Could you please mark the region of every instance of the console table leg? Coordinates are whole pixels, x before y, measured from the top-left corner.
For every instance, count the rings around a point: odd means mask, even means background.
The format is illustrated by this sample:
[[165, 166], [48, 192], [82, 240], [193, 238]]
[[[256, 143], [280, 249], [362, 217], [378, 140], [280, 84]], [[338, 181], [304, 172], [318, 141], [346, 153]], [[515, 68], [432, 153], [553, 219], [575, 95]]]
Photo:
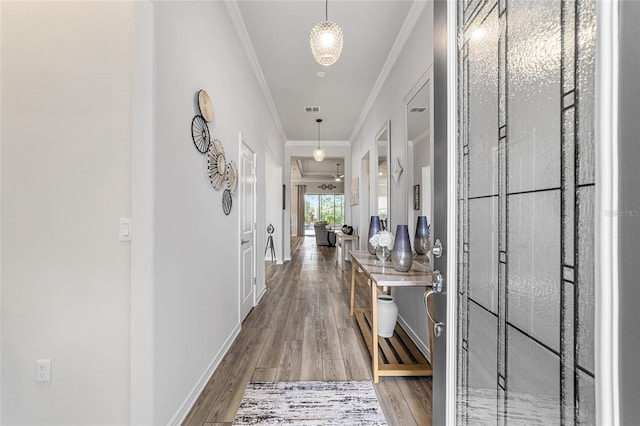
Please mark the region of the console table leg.
[[353, 316], [354, 314], [354, 308], [355, 288], [355, 283], [356, 263], [352, 262], [351, 283], [351, 288], [350, 309], [350, 315]]

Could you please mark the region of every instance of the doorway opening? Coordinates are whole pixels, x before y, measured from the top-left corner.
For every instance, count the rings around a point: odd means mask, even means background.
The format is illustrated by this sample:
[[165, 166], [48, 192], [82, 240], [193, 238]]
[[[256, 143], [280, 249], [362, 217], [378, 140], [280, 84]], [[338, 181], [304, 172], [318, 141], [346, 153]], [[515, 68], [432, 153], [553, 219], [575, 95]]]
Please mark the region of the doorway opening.
[[305, 229], [304, 236], [314, 236], [314, 223], [317, 221], [325, 222], [333, 229], [339, 228], [344, 222], [344, 194], [305, 194], [304, 198], [305, 204], [305, 220], [304, 225]]

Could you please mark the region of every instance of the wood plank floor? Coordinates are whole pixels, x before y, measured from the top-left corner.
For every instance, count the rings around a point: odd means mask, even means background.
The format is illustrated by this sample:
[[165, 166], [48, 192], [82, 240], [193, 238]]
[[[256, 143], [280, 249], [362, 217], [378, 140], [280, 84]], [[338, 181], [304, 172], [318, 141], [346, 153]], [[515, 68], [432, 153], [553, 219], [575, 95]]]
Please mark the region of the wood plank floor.
[[[282, 265], [267, 264], [266, 275], [267, 291], [260, 303], [250, 313], [242, 325], [242, 330], [200, 396], [183, 424], [188, 425], [232, 425], [247, 383], [251, 381], [326, 381], [371, 380], [369, 354], [353, 317], [349, 315], [349, 300], [351, 268], [349, 262], [342, 271], [336, 256], [336, 248], [316, 246], [314, 237], [292, 238], [292, 261]], [[389, 425], [431, 425], [431, 377], [410, 378], [383, 377], [375, 387], [385, 416]], [[357, 287], [356, 306], [367, 306], [368, 292], [366, 285], [361, 281]]]

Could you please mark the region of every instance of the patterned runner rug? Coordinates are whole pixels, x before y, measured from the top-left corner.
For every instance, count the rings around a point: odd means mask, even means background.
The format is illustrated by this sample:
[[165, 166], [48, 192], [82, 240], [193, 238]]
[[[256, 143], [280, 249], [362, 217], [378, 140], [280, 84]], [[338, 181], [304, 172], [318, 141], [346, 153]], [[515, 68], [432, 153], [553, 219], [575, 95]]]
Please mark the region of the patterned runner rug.
[[267, 425], [278, 424], [313, 425], [387, 425], [372, 383], [365, 381], [350, 381], [348, 382], [286, 382], [264, 383], [249, 383], [245, 392], [233, 425]]

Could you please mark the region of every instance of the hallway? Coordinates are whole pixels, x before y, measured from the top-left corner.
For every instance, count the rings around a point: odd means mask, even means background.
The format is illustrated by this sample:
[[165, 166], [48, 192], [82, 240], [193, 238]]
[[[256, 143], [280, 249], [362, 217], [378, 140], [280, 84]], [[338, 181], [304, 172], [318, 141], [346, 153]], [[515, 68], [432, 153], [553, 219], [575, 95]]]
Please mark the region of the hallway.
[[[244, 322], [240, 333], [195, 404], [185, 421], [184, 425], [230, 425], [233, 421], [247, 383], [251, 381], [326, 381], [371, 380], [369, 354], [353, 319], [349, 315], [350, 266], [344, 272], [339, 269], [335, 248], [316, 246], [314, 237], [292, 238], [292, 261], [283, 265], [267, 264], [266, 273], [267, 292], [259, 304], [250, 313]], [[431, 425], [431, 378], [405, 378], [383, 377], [375, 387], [387, 421], [391, 425]], [[364, 282], [358, 282], [356, 305], [363, 306], [368, 300]]]

